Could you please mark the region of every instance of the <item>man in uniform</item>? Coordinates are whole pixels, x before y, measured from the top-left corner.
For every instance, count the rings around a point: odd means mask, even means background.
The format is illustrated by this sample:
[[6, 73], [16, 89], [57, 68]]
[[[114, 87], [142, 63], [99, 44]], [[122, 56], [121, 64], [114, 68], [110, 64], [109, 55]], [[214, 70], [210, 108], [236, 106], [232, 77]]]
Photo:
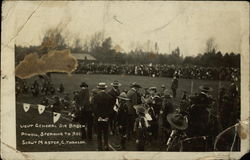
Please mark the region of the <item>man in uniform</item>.
[[[94, 96], [93, 100], [94, 108], [94, 112], [96, 120], [97, 130], [98, 148], [99, 151], [105, 150], [107, 151], [109, 150], [108, 143], [108, 123], [110, 114], [113, 108], [111, 101], [112, 101], [112, 97], [108, 94], [105, 91], [107, 87], [106, 83], [100, 82], [97, 87], [99, 90], [99, 91], [96, 96]], [[104, 146], [103, 148], [102, 136], [104, 140]]]
[[61, 106], [60, 98], [57, 96], [52, 97], [54, 98], [54, 101], [52, 105], [52, 112], [59, 112], [60, 113], [62, 109], [62, 104]]
[[136, 116], [136, 112], [134, 108], [134, 105], [137, 105], [141, 103], [139, 100], [141, 98], [138, 92], [141, 87], [140, 85], [135, 82], [133, 84], [132, 82], [131, 89], [128, 91], [127, 95], [130, 100], [129, 104], [128, 105], [128, 118], [129, 122], [128, 127], [129, 125], [128, 130], [128, 140], [130, 140], [131, 136], [132, 133], [133, 135], [133, 128]]
[[136, 119], [135, 118], [134, 131], [135, 133], [137, 150], [139, 151], [143, 151], [145, 150], [145, 146], [146, 138], [148, 133], [147, 131], [149, 126], [148, 121], [147, 121], [145, 116], [146, 112], [145, 107], [144, 109], [143, 105], [137, 105], [135, 106], [137, 115], [138, 115]]
[[[88, 121], [89, 117], [88, 112], [90, 105], [89, 98], [89, 94], [88, 85], [84, 82], [82, 82], [80, 86], [81, 88], [80, 92], [79, 93], [79, 97], [80, 113], [80, 124], [89, 126], [88, 125], [86, 122]], [[85, 139], [87, 138], [86, 131], [86, 127], [82, 127], [81, 129], [82, 133], [82, 138]]]
[[130, 99], [127, 98], [127, 94], [124, 92], [122, 92], [118, 97], [119, 105], [117, 119], [117, 124], [119, 129], [120, 139], [120, 148], [118, 149], [122, 150], [126, 149], [127, 130], [128, 126], [128, 105], [127, 105]]
[[111, 113], [109, 120], [109, 124], [111, 131], [111, 135], [115, 134], [116, 132], [116, 123], [117, 113], [118, 107], [116, 105], [117, 98], [120, 94], [120, 92], [119, 88], [121, 85], [121, 83], [120, 83], [116, 80], [112, 83], [111, 84], [112, 87], [107, 93], [112, 96], [112, 105], [114, 108]]
[[173, 98], [176, 98], [176, 94], [178, 86], [178, 80], [176, 76], [173, 77], [173, 78], [171, 87], [173, 95]]
[[[212, 129], [209, 123], [210, 122], [209, 117], [210, 119], [210, 111], [209, 111], [213, 101], [212, 97], [208, 93], [214, 90], [210, 87], [206, 85], [205, 86], [201, 86], [199, 87], [201, 91], [195, 98], [195, 99], [191, 105], [191, 106], [188, 112], [189, 112], [189, 127], [187, 131], [187, 133], [190, 137], [201, 136], [208, 136], [210, 133]], [[205, 148], [204, 143], [200, 142], [198, 144], [198, 142], [193, 146], [195, 150], [200, 151], [204, 151]]]

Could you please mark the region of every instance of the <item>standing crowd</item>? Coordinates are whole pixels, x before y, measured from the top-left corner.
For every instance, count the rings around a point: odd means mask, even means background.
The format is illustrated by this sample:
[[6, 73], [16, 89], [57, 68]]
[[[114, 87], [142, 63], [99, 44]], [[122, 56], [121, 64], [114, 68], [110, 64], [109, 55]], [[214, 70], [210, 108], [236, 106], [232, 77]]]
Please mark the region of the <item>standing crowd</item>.
[[179, 65], [153, 64], [127, 65], [119, 64], [104, 64], [92, 63], [88, 63], [86, 64], [80, 64], [75, 72], [77, 73], [81, 73], [88, 74], [86, 73], [101, 74], [117, 74], [136, 75], [140, 76], [161, 77], [173, 77], [174, 74], [178, 73], [178, 74], [180, 78], [191, 79], [195, 79], [216, 80], [230, 80], [232, 75], [236, 76], [234, 77], [239, 77], [240, 72], [239, 68], [225, 67], [206, 67], [191, 65], [183, 65], [177, 66]]
[[[44, 93], [44, 97], [41, 102], [45, 106], [51, 105], [46, 95], [56, 92], [61, 93], [64, 97], [54, 96], [52, 104], [52, 111], [59, 112], [65, 110], [69, 111], [68, 114], [74, 121], [81, 123], [85, 127], [81, 128], [82, 136], [83, 140], [93, 140], [93, 133], [97, 133], [97, 149], [100, 151], [106, 151], [110, 150], [109, 143], [109, 137], [112, 135], [118, 135], [120, 143], [117, 147], [118, 150], [126, 150], [127, 143], [133, 141], [136, 143], [136, 147], [138, 151], [146, 150], [146, 146], [150, 145], [154, 140], [160, 140], [163, 146], [167, 150], [179, 150], [184, 147], [184, 150], [199, 151], [209, 151], [213, 150], [213, 144], [216, 137], [221, 131], [237, 123], [240, 119], [240, 99], [239, 90], [234, 80], [232, 80], [229, 88], [220, 88], [219, 97], [214, 99], [210, 94], [214, 89], [207, 85], [199, 86], [200, 92], [190, 96], [185, 90], [183, 93], [178, 93], [178, 76], [174, 76], [172, 81], [171, 92], [162, 85], [160, 90], [153, 86], [146, 89], [142, 88], [141, 85], [135, 82], [131, 84], [129, 90], [120, 91], [121, 84], [116, 80], [110, 84], [111, 88], [109, 90], [107, 84], [103, 82], [99, 83], [96, 88], [89, 91], [88, 84], [84, 82], [81, 83], [80, 90], [74, 91], [72, 101], [68, 93], [65, 93], [63, 83], [56, 89], [52, 83], [48, 83], [44, 86], [40, 87], [37, 81], [34, 81], [30, 88], [34, 97], [40, 93]], [[17, 85], [23, 92], [29, 89], [25, 83], [21, 86]], [[176, 106], [176, 98], [177, 94], [183, 94], [178, 102]], [[226, 149], [231, 147], [229, 143], [221, 148]], [[231, 137], [227, 137], [227, 141], [231, 141]], [[237, 144], [235, 150], [241, 145]]]

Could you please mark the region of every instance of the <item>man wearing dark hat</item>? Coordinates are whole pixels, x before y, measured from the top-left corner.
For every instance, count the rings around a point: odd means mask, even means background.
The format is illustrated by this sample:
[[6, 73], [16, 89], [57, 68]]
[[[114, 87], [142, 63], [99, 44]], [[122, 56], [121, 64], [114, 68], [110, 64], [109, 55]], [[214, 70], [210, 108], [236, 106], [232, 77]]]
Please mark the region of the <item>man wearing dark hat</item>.
[[[191, 106], [188, 112], [189, 112], [189, 127], [187, 131], [187, 133], [190, 137], [201, 136], [208, 136], [211, 132], [212, 126], [210, 126], [209, 122], [209, 113], [213, 100], [211, 96], [208, 93], [214, 90], [210, 87], [206, 85], [205, 86], [201, 86], [199, 87], [201, 91], [197, 96], [195, 101], [193, 105], [192, 103]], [[203, 150], [204, 148], [204, 144], [196, 144], [196, 149], [199, 150]]]
[[54, 101], [52, 105], [53, 106], [52, 111], [55, 112], [59, 112], [60, 113], [62, 109], [62, 107], [59, 96], [55, 96], [53, 97]]
[[116, 124], [114, 123], [116, 123], [117, 113], [117, 108], [116, 104], [117, 98], [120, 94], [120, 92], [119, 88], [121, 85], [121, 83], [120, 83], [116, 80], [112, 83], [111, 84], [112, 87], [107, 93], [112, 96], [112, 102], [111, 102], [113, 107], [115, 108], [113, 109], [109, 118], [109, 123], [111, 131], [111, 134], [115, 134], [116, 129], [114, 128], [116, 128]]
[[[87, 125], [89, 124], [85, 123], [89, 121], [87, 120], [91, 118], [89, 116], [90, 105], [89, 98], [89, 94], [88, 85], [84, 82], [82, 82], [80, 86], [81, 88], [80, 92], [79, 93], [79, 98], [80, 114], [80, 123], [83, 125], [89, 126]], [[85, 139], [87, 138], [86, 132], [86, 128], [83, 127], [81, 128], [82, 132], [82, 138]], [[92, 136], [88, 137], [88, 138], [92, 138], [90, 137]], [[91, 129], [89, 127], [87, 128]]]
[[[100, 82], [97, 87], [99, 90], [99, 92], [93, 97], [94, 111], [95, 116], [96, 120], [97, 130], [98, 148], [99, 151], [105, 150], [109, 150], [108, 143], [108, 123], [110, 114], [113, 108], [111, 101], [112, 101], [112, 97], [107, 93], [105, 91], [107, 87], [106, 83]], [[102, 139], [104, 139], [104, 146], [103, 148], [103, 144]]]
[[176, 76], [174, 76], [172, 82], [171, 88], [173, 93], [173, 96], [175, 99], [176, 95], [176, 91], [178, 87], [178, 80]]
[[132, 138], [131, 137], [132, 132], [133, 134], [133, 126], [135, 121], [136, 115], [135, 108], [134, 110], [134, 105], [137, 105], [141, 103], [139, 100], [141, 98], [139, 92], [138, 92], [141, 87], [140, 85], [135, 82], [133, 84], [132, 82], [131, 88], [128, 92], [127, 95], [130, 100], [128, 106], [128, 118], [129, 122], [128, 127], [129, 125], [128, 132], [128, 139]]

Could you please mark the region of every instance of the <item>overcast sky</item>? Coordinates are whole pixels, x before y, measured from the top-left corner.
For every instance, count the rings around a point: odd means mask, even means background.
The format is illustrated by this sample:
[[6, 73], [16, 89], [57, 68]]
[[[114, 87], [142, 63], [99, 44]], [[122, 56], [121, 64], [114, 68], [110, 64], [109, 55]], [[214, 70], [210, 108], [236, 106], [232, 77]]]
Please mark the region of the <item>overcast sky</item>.
[[16, 33], [26, 21], [28, 17], [31, 17], [19, 33], [15, 41], [19, 45], [39, 45], [46, 30], [50, 28], [59, 27], [63, 27], [63, 34], [67, 35], [70, 39], [77, 37], [81, 38], [83, 41], [96, 32], [103, 31], [106, 37], [111, 36], [114, 45], [119, 44], [126, 52], [132, 49], [137, 42], [142, 44], [149, 40], [153, 43], [157, 42], [159, 47], [159, 51], [166, 53], [178, 46], [184, 56], [193, 55], [204, 52], [206, 40], [212, 36], [215, 40], [219, 49], [223, 52], [240, 52], [241, 24], [240, 5], [234, 2], [225, 3], [221, 2], [206, 2], [206, 6], [204, 2], [149, 2], [145, 1], [137, 2], [103, 2], [99, 1], [93, 2], [89, 1], [85, 2], [81, 1], [61, 2], [25, 2], [19, 1], [13, 7], [15, 11], [7, 14], [15, 14], [15, 19]]

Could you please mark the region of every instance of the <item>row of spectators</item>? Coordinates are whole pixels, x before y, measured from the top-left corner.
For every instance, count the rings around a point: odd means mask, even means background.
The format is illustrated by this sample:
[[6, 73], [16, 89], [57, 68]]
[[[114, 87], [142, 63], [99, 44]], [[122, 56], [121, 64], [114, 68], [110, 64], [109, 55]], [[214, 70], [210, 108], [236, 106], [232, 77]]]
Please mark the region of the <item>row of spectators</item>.
[[172, 77], [177, 74], [180, 78], [193, 79], [216, 80], [231, 80], [231, 78], [240, 77], [240, 69], [238, 68], [223, 67], [219, 68], [213, 67], [189, 66], [191, 65], [185, 66], [167, 65], [155, 64], [157, 65], [149, 64], [134, 65], [112, 64], [102, 64], [91, 63], [87, 64], [80, 64], [77, 70], [76, 69], [76, 73], [82, 73], [86, 74], [90, 73], [99, 74], [115, 74], [138, 75], [142, 76], [161, 77]]

